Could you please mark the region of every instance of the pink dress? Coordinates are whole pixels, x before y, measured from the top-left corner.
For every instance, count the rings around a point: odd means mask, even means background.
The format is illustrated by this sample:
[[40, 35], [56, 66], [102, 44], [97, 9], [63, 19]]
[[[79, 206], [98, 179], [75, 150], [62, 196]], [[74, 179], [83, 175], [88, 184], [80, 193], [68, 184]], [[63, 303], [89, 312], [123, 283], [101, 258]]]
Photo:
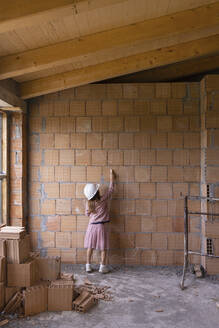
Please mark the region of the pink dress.
[[111, 197], [113, 190], [113, 183], [110, 183], [109, 188], [103, 196], [102, 195], [99, 201], [95, 201], [95, 213], [88, 214], [88, 208], [86, 203], [85, 214], [90, 218], [89, 222], [84, 241], [84, 248], [90, 248], [100, 250], [105, 250], [109, 249], [109, 216], [108, 201]]

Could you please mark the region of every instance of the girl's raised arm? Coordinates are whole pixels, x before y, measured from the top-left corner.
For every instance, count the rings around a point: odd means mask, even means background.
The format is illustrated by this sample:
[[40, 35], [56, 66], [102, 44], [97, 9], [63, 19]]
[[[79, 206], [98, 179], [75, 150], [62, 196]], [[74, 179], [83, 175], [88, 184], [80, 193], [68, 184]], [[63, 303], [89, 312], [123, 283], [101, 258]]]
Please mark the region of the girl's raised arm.
[[107, 191], [105, 193], [101, 198], [101, 200], [105, 200], [111, 197], [112, 194], [114, 189], [114, 185], [115, 177], [116, 177], [115, 173], [111, 168], [110, 170], [110, 182], [109, 187]]

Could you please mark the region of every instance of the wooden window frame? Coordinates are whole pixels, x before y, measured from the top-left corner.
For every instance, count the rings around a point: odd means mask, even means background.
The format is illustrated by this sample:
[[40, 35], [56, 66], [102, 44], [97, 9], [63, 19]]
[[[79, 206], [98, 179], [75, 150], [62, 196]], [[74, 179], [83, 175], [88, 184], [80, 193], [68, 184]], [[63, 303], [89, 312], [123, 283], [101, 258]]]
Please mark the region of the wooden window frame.
[[0, 114], [2, 115], [2, 134], [1, 138], [2, 148], [2, 155], [1, 153], [2, 159], [2, 169], [0, 173], [0, 179], [2, 183], [1, 194], [1, 203], [2, 203], [0, 216], [1, 214], [1, 220], [0, 224], [3, 225], [8, 225], [9, 211], [9, 116], [7, 112], [1, 111], [0, 110]]

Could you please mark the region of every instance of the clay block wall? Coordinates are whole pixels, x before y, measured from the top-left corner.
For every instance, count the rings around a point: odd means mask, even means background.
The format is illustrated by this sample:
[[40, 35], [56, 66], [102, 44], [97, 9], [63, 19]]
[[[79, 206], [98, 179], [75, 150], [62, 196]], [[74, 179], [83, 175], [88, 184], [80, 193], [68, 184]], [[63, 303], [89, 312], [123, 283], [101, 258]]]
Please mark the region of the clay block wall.
[[[114, 168], [118, 176], [118, 182], [111, 205], [111, 240], [110, 263], [129, 264], [160, 265], [183, 264], [183, 195], [200, 195], [200, 96], [199, 83], [155, 83], [153, 84], [119, 84], [89, 85], [49, 95], [36, 98], [29, 102], [29, 193], [29, 228], [31, 232], [33, 248], [41, 249], [42, 253], [50, 255], [61, 255], [62, 262], [85, 263], [86, 250], [82, 247], [88, 219], [84, 214], [84, 203], [83, 188], [86, 182], [99, 182], [105, 188], [109, 180], [109, 167]], [[200, 250], [200, 219], [195, 217], [191, 219], [189, 240], [191, 250]], [[193, 210], [200, 210], [200, 202], [194, 202], [189, 204]]]
[[[201, 127], [202, 125], [201, 134], [201, 174], [202, 196], [210, 196], [219, 198], [219, 75], [208, 75], [201, 82], [202, 97], [201, 100]], [[207, 253], [207, 238], [212, 239], [214, 255], [219, 256], [219, 217], [212, 218], [210, 215], [203, 217], [202, 228], [202, 248], [203, 252]], [[202, 258], [202, 263], [209, 274], [219, 274], [219, 260], [211, 258]], [[204, 211], [208, 211], [208, 213], [219, 213], [219, 200], [213, 203], [202, 201], [202, 207]]]

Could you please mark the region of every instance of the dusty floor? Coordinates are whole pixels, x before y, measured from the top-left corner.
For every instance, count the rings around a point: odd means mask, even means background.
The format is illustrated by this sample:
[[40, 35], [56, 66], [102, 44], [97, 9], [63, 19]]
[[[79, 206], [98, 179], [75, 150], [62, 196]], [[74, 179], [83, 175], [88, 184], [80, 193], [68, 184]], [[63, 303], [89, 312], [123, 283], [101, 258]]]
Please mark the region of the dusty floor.
[[68, 328], [73, 327], [82, 328], [88, 328], [92, 327], [99, 328], [150, 328], [154, 327], [159, 328], [195, 328], [214, 328], [219, 327], [219, 309], [216, 305], [219, 300], [219, 281], [218, 277], [213, 278], [195, 279], [194, 275], [189, 273], [186, 278], [186, 282], [187, 290], [181, 291], [179, 287], [179, 282], [181, 278], [181, 268], [141, 267], [130, 267], [114, 268], [112, 272], [106, 275], [101, 275], [96, 270], [93, 274], [86, 275], [84, 271], [84, 266], [77, 266], [65, 265], [63, 268], [65, 272], [74, 272], [77, 280], [77, 284], [82, 283], [85, 276], [91, 281], [99, 285], [107, 285], [111, 286], [111, 291], [114, 297], [114, 301], [108, 302], [100, 301], [99, 304], [87, 313], [83, 314], [72, 312], [45, 313], [24, 319], [13, 320], [5, 327], [12, 327], [21, 328], [34, 327], [41, 328], [45, 327], [60, 328]]

